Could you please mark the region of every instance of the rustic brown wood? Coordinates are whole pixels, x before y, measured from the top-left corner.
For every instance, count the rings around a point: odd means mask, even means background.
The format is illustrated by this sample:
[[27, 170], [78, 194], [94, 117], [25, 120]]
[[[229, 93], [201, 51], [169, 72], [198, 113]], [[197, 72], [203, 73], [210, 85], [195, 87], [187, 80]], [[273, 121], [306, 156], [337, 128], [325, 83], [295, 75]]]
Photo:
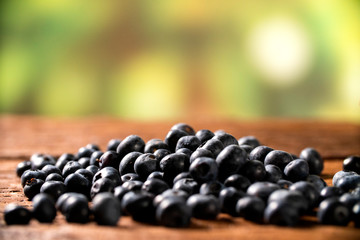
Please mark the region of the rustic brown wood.
[[[292, 228], [255, 224], [240, 218], [232, 218], [225, 214], [221, 214], [216, 221], [193, 220], [190, 229], [171, 229], [159, 226], [148, 225], [135, 222], [128, 217], [122, 217], [116, 227], [104, 227], [91, 223], [85, 225], [67, 223], [60, 213], [53, 224], [41, 224], [33, 219], [29, 226], [6, 226], [3, 217], [3, 211], [6, 204], [12, 202], [31, 207], [31, 203], [23, 195], [19, 180], [15, 174], [16, 165], [36, 152], [43, 152], [57, 156], [64, 152], [76, 152], [78, 148], [90, 142], [99, 144], [103, 149], [111, 138], [123, 138], [130, 134], [137, 134], [147, 140], [154, 138], [164, 138], [167, 132], [175, 122], [135, 122], [103, 117], [97, 117], [82, 119], [54, 118], [27, 116], [0, 116], [0, 177], [0, 239], [139, 239], [300, 239], [360, 239], [360, 229], [354, 228], [352, 222], [348, 227], [324, 226], [317, 224], [315, 216], [307, 216], [302, 219], [298, 227]], [[214, 131], [220, 129], [227, 131], [237, 137], [252, 135], [256, 136], [263, 144], [297, 154], [304, 148], [310, 146], [316, 148], [325, 160], [325, 167], [322, 176], [330, 186], [333, 174], [342, 169], [342, 160], [349, 155], [360, 155], [360, 125], [352, 123], [345, 123], [302, 120], [280, 120], [272, 119], [253, 121], [246, 121], [203, 119], [192, 120], [181, 119], [192, 125], [196, 130], [207, 128]]]

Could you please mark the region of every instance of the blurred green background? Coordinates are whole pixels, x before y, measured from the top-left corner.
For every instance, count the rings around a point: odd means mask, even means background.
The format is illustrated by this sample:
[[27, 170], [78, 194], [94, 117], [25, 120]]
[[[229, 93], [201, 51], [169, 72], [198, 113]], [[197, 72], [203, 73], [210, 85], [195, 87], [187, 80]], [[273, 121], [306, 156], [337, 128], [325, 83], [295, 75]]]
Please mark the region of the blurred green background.
[[5, 113], [73, 116], [107, 115], [138, 119], [175, 119], [181, 117], [213, 117], [238, 118], [283, 117], [330, 119], [352, 121], [360, 121], [360, 0], [272, 1], [204, 1], [183, 0], [179, 1], [82, 1], [54, 0], [12, 1], [1, 2], [0, 95], [0, 112]]

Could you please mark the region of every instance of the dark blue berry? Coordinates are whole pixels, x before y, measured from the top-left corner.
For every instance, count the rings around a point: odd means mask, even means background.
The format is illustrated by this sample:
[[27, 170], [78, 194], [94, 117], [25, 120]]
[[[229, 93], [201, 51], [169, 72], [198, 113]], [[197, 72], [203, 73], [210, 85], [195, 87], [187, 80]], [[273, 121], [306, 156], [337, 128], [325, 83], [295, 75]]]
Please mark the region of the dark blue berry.
[[212, 195], [216, 197], [218, 197], [220, 192], [224, 187], [224, 185], [220, 182], [216, 180], [217, 181], [212, 181], [204, 183], [200, 186], [200, 188], [199, 193], [205, 195]]
[[[259, 141], [256, 137], [252, 136], [245, 136], [238, 139], [238, 144], [241, 145], [249, 145], [255, 148], [259, 146], [260, 146], [260, 142]], [[258, 158], [257, 160], [259, 160]]]
[[188, 171], [189, 167], [189, 160], [188, 156], [185, 155], [180, 153], [175, 153], [165, 156], [160, 162], [160, 166], [161, 170], [164, 172], [164, 179], [171, 187], [174, 178], [180, 173], [183, 172]]
[[266, 155], [270, 152], [275, 150], [267, 146], [259, 146], [257, 147], [256, 147], [250, 152], [249, 157], [250, 160], [258, 160], [262, 162], [264, 162]]
[[52, 181], [47, 181], [41, 186], [40, 191], [41, 193], [45, 193], [49, 195], [55, 200], [57, 200], [62, 194], [66, 192], [66, 188], [65, 184], [61, 181], [56, 181], [50, 180]]
[[269, 182], [255, 182], [249, 186], [246, 193], [251, 196], [256, 196], [260, 198], [265, 202], [267, 202], [269, 195], [280, 188], [277, 184]]
[[318, 190], [313, 184], [306, 181], [301, 181], [294, 183], [290, 186], [289, 190], [293, 191], [297, 191], [301, 192], [308, 202], [309, 209], [311, 209], [317, 206], [318, 204], [320, 194]]
[[187, 227], [190, 225], [191, 217], [191, 213], [188, 207], [187, 206], [185, 201], [181, 200], [178, 198], [165, 198], [164, 200], [160, 202], [156, 209], [156, 219], [159, 224], [164, 226], [176, 228], [182, 228]]
[[308, 177], [309, 173], [309, 167], [307, 161], [306, 161], [303, 159], [295, 159], [287, 164], [284, 170], [284, 174], [286, 178], [293, 182], [304, 180]]
[[277, 183], [281, 178], [282, 180], [283, 174], [280, 168], [274, 165], [270, 164], [269, 164], [265, 166], [266, 175], [265, 177], [265, 181]]
[[183, 178], [181, 179], [180, 179], [174, 183], [173, 188], [175, 190], [182, 190], [186, 192], [190, 195], [200, 192], [199, 191], [200, 186], [199, 185], [194, 179], [190, 178]]
[[56, 216], [57, 211], [55, 207], [55, 203], [53, 198], [49, 195], [45, 193], [39, 193], [33, 198], [32, 202], [33, 208], [32, 212], [34, 218], [43, 223], [52, 223]]
[[152, 222], [154, 221], [155, 213], [155, 209], [153, 205], [153, 198], [151, 194], [146, 194], [146, 192], [138, 191], [128, 191], [123, 197], [121, 203], [121, 208], [124, 212], [132, 217], [135, 221], [146, 222]]
[[321, 171], [322, 172], [324, 165], [323, 160], [320, 155], [315, 149], [311, 148], [306, 148], [300, 152], [300, 158], [305, 160], [308, 162], [309, 168], [309, 173], [311, 174], [320, 175]]
[[93, 179], [93, 183], [99, 179], [102, 178], [108, 178], [113, 181], [115, 187], [121, 184], [122, 183], [121, 178], [119, 172], [115, 169], [111, 167], [106, 167], [100, 170], [94, 175]]
[[164, 142], [160, 139], [150, 139], [145, 145], [144, 152], [147, 153], [154, 153], [156, 150], [161, 149], [169, 149], [169, 146]]
[[267, 223], [276, 225], [287, 226], [294, 226], [298, 223], [300, 216], [298, 209], [293, 207], [293, 206], [288, 203], [284, 201], [274, 201], [270, 203], [269, 203], [265, 209], [264, 214], [264, 221]]
[[224, 182], [224, 186], [227, 187], [233, 187], [237, 189], [237, 190], [246, 191], [247, 189], [251, 184], [250, 180], [244, 176], [239, 174], [232, 174], [234, 175], [230, 175]]
[[182, 130], [176, 129], [172, 130], [170, 130], [166, 136], [164, 142], [169, 146], [169, 150], [174, 153], [179, 139], [184, 136], [188, 136], [189, 134], [186, 132]]
[[258, 197], [254, 196], [246, 196], [240, 199], [239, 199], [236, 205], [236, 211], [238, 215], [239, 216], [251, 221], [257, 222], [261, 222], [263, 219], [264, 212], [266, 205], [262, 199]]
[[215, 219], [220, 212], [220, 205], [218, 199], [212, 195], [211, 195], [194, 194], [189, 197], [186, 203], [187, 207], [189, 208], [191, 212], [193, 217], [201, 219]]
[[244, 166], [247, 161], [247, 155], [245, 151], [238, 146], [236, 145], [230, 145], [226, 147], [221, 151], [221, 152], [216, 158], [216, 162], [218, 166], [218, 175], [220, 180], [224, 180], [229, 176], [238, 172], [242, 166]]
[[[89, 164], [90, 165], [94, 165], [98, 167], [99, 167], [100, 158], [104, 153], [101, 151], [95, 151], [95, 153], [94, 151], [90, 157]], [[113, 150], [113, 151], [117, 151], [115, 150], [117, 149]], [[110, 151], [112, 150], [107, 150]]]
[[223, 144], [224, 147], [231, 146], [229, 145], [234, 145], [238, 146], [239, 145], [237, 139], [235, 137], [230, 134], [225, 132], [219, 131], [220, 132], [216, 132], [214, 138], [220, 140]]
[[199, 148], [205, 149], [209, 151], [213, 154], [214, 157], [217, 157], [219, 154], [224, 148], [224, 146], [222, 142], [218, 139], [214, 137], [213, 138], [205, 142], [199, 146]]
[[289, 163], [293, 160], [292, 156], [288, 153], [284, 151], [278, 150], [273, 150], [267, 154], [264, 160], [264, 165], [272, 164], [278, 166], [281, 170], [285, 170], [284, 169], [288, 163]]
[[142, 190], [146, 191], [155, 195], [155, 196], [162, 193], [163, 192], [169, 188], [168, 184], [164, 181], [159, 179], [154, 178], [145, 181], [142, 186]]
[[82, 168], [80, 164], [76, 161], [68, 161], [64, 167], [62, 171], [62, 176], [65, 178], [69, 175], [76, 172], [77, 170]]
[[332, 197], [324, 200], [320, 203], [319, 208], [317, 214], [318, 221], [323, 224], [338, 225], [345, 226], [349, 223], [351, 215], [351, 213], [347, 207], [346, 206], [346, 205], [339, 201], [338, 197]]
[[118, 146], [121, 142], [121, 140], [119, 139], [113, 139], [109, 140], [109, 141], [107, 145], [107, 150], [110, 151], [116, 151]]
[[22, 206], [19, 206], [15, 204], [7, 204], [4, 210], [4, 219], [7, 225], [13, 225], [17, 224], [21, 225], [25, 225], [29, 224], [30, 221], [32, 216], [31, 212], [26, 208]]
[[346, 171], [353, 171], [357, 173], [358, 174], [360, 174], [360, 156], [351, 156], [347, 158], [343, 161], [343, 170]]
[[189, 170], [190, 174], [194, 180], [198, 182], [200, 184], [205, 182], [212, 181], [217, 179], [218, 171], [218, 167], [216, 162], [215, 159], [206, 157], [202, 157], [195, 159], [191, 164]]
[[203, 157], [207, 157], [214, 158], [214, 156], [211, 151], [207, 150], [208, 149], [199, 148], [193, 152], [190, 157], [190, 165], [196, 158]]
[[123, 175], [129, 173], [135, 173], [134, 166], [134, 164], [136, 160], [142, 153], [138, 152], [131, 152], [124, 156], [119, 165], [119, 169], [120, 175]]
[[113, 151], [107, 151], [102, 155], [101, 156], [99, 160], [99, 165], [100, 169], [107, 167], [112, 167], [116, 169], [120, 168], [119, 167], [120, 162], [122, 158], [121, 158], [119, 154]]
[[195, 151], [200, 145], [201, 143], [199, 139], [195, 136], [192, 135], [188, 136], [184, 136], [180, 138], [177, 142], [175, 149], [175, 151], [176, 151], [182, 148], [186, 148], [192, 150], [190, 151]]
[[21, 183], [22, 187], [24, 187], [27, 181], [31, 180], [33, 178], [38, 179], [45, 180], [46, 176], [46, 175], [43, 171], [39, 170], [27, 170], [22, 174], [21, 179]]
[[209, 140], [216, 135], [211, 131], [207, 129], [203, 129], [198, 131], [197, 131], [195, 135], [200, 141], [202, 143], [203, 143]]
[[141, 180], [138, 174], [134, 173], [128, 173], [121, 176], [121, 181], [124, 183], [130, 181], [139, 181]]
[[25, 185], [23, 191], [26, 197], [28, 197], [29, 200], [33, 200], [32, 199], [36, 194], [40, 193], [40, 189], [43, 184], [44, 184], [44, 180], [40, 179], [37, 179], [33, 178], [29, 180], [28, 180]]
[[232, 216], [236, 216], [238, 215], [236, 211], [236, 205], [239, 199], [245, 196], [245, 193], [236, 189], [232, 187], [226, 187], [220, 191], [218, 199], [219, 199], [221, 210], [223, 213], [227, 213], [231, 215]]
[[120, 201], [112, 194], [107, 192], [103, 192], [96, 195], [92, 202], [92, 207], [91, 209], [93, 213], [95, 222], [100, 225], [103, 225], [116, 226], [119, 219], [120, 219], [121, 215], [121, 208]]
[[255, 182], [264, 180], [266, 176], [267, 173], [266, 172], [264, 164], [261, 161], [257, 160], [253, 160], [245, 162], [244, 166], [240, 169], [239, 173], [243, 175], [248, 178], [251, 182]]
[[144, 151], [145, 144], [144, 140], [140, 137], [136, 135], [131, 135], [127, 137], [118, 145], [116, 152], [119, 154], [119, 158], [121, 159], [127, 154], [131, 152], [139, 152], [143, 153]]
[[195, 131], [194, 131], [193, 127], [192, 127], [189, 125], [185, 123], [178, 123], [174, 125], [171, 128], [171, 130], [181, 130], [185, 132], [189, 135], [195, 135]]
[[134, 167], [135, 173], [139, 176], [141, 180], [145, 181], [146, 179], [152, 172], [157, 171], [160, 169], [159, 164], [159, 162], [154, 154], [150, 153], [145, 153], [141, 155], [135, 160]]
[[100, 178], [92, 184], [90, 192], [90, 195], [92, 199], [98, 194], [102, 192], [113, 192], [115, 187], [114, 184], [115, 183], [108, 178]]
[[63, 177], [59, 174], [55, 173], [53, 173], [49, 174], [46, 178], [45, 181], [59, 181], [63, 182], [64, 181]]
[[17, 165], [16, 169], [16, 173], [18, 177], [21, 177], [23, 173], [27, 170], [31, 169], [31, 161], [26, 161], [28, 160], [21, 162]]

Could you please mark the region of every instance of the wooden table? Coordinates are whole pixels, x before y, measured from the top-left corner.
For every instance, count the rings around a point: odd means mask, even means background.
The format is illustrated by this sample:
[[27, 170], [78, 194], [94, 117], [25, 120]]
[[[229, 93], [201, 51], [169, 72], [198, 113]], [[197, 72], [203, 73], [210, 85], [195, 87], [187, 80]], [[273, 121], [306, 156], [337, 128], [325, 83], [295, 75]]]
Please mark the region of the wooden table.
[[[234, 218], [222, 213], [216, 221], [209, 221], [193, 219], [190, 229], [173, 229], [134, 222], [128, 217], [122, 217], [116, 227], [109, 227], [97, 226], [94, 222], [85, 225], [66, 223], [63, 216], [59, 213], [53, 224], [41, 224], [33, 219], [28, 226], [6, 226], [3, 217], [3, 211], [6, 204], [13, 202], [26, 206], [31, 207], [31, 203], [24, 197], [19, 179], [15, 174], [16, 165], [21, 161], [28, 159], [35, 152], [47, 153], [57, 156], [65, 152], [74, 153], [81, 147], [89, 143], [97, 143], [104, 149], [108, 141], [113, 138], [124, 138], [128, 135], [135, 134], [140, 136], [146, 141], [152, 138], [164, 138], [170, 128], [175, 122], [166, 121], [160, 122], [134, 122], [105, 117], [79, 118], [74, 119], [25, 116], [1, 115], [0, 120], [0, 217], [0, 240], [32, 239], [107, 239], [222, 239], [314, 239], [360, 239], [360, 229], [354, 228], [352, 222], [348, 227], [324, 226], [317, 224], [314, 216], [303, 217], [298, 227], [292, 228], [255, 224], [240, 218]], [[318, 150], [325, 160], [325, 167], [322, 176], [329, 185], [334, 173], [342, 169], [342, 160], [349, 155], [360, 155], [360, 125], [352, 123], [328, 122], [321, 121], [269, 119], [254, 121], [246, 121], [207, 119], [181, 119], [182, 122], [186, 122], [193, 126], [196, 130], [205, 129], [215, 130], [222, 129], [232, 134], [237, 138], [248, 135], [256, 136], [262, 143], [276, 149], [283, 150], [296, 154], [306, 147], [313, 147]]]

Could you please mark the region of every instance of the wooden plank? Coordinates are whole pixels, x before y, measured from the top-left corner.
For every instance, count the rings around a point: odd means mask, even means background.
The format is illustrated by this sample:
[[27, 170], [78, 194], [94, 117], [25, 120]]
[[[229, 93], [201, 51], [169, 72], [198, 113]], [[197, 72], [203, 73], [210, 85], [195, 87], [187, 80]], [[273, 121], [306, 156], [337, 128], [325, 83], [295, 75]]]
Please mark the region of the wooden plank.
[[[90, 142], [98, 143], [103, 149], [110, 138], [123, 138], [130, 134], [137, 134], [147, 140], [151, 138], [163, 138], [174, 122], [133, 122], [101, 117], [85, 119], [68, 119], [22, 116], [0, 116], [0, 160], [1, 164], [0, 173], [0, 239], [131, 239], [255, 239], [360, 239], [360, 229], [354, 228], [351, 223], [348, 227], [324, 226], [317, 224], [315, 216], [309, 216], [302, 218], [301, 223], [296, 228], [290, 228], [267, 225], [255, 224], [240, 218], [233, 218], [225, 214], [221, 214], [216, 221], [209, 221], [192, 219], [192, 223], [190, 229], [173, 229], [134, 222], [128, 217], [122, 217], [116, 227], [104, 227], [91, 223], [83, 225], [66, 223], [63, 216], [59, 214], [53, 224], [40, 224], [36, 220], [32, 220], [29, 226], [6, 226], [3, 217], [3, 209], [8, 202], [16, 202], [25, 206], [31, 207], [31, 202], [27, 201], [22, 192], [20, 181], [15, 174], [15, 167], [21, 161], [29, 158], [33, 152], [42, 152], [58, 155], [64, 152], [76, 152], [78, 148]], [[203, 119], [194, 121], [186, 121], [197, 130], [204, 128], [213, 130], [224, 129], [238, 138], [242, 136], [253, 135], [266, 145], [298, 154], [301, 149], [308, 146], [315, 147], [325, 159], [325, 168], [322, 176], [330, 186], [333, 174], [341, 169], [343, 158], [350, 155], [360, 154], [360, 126], [356, 124], [294, 120], [260, 120], [255, 122], [241, 121], [218, 120], [212, 121]]]

